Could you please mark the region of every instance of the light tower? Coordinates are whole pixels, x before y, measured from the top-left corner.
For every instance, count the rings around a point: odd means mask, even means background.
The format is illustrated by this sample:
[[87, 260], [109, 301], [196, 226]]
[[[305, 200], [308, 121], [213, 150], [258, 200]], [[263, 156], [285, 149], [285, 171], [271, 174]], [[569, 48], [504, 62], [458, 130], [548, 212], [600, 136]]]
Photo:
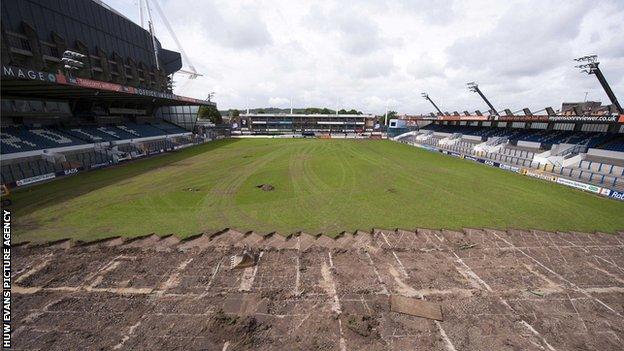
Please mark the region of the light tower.
[[611, 102], [616, 109], [618, 113], [623, 114], [624, 110], [618, 101], [610, 86], [606, 80], [599, 67], [599, 63], [597, 55], [588, 55], [574, 59], [574, 61], [583, 63], [575, 67], [580, 69], [582, 73], [593, 74], [596, 76], [605, 92], [609, 98]]
[[444, 115], [444, 114], [440, 109], [431, 99], [428, 94], [423, 92], [422, 94], [421, 92], [421, 96], [430, 102], [440, 114]]
[[498, 116], [499, 115], [497, 111], [487, 98], [485, 96], [479, 88], [478, 84], [474, 82], [470, 82], [466, 84], [468, 88], [470, 91], [478, 93], [480, 96], [486, 103], [490, 109], [491, 114]]

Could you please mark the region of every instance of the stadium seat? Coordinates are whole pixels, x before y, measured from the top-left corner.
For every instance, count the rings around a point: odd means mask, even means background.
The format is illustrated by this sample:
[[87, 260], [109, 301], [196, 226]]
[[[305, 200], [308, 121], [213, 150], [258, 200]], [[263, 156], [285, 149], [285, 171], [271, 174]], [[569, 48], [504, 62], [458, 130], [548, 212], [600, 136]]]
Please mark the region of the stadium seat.
[[2, 129], [2, 136], [1, 140], [2, 146], [2, 153], [5, 154], [28, 151], [60, 147], [78, 145], [84, 143], [78, 139], [54, 129], [41, 127], [37, 128], [29, 128], [22, 126], [20, 127], [6, 127]]
[[170, 123], [164, 122], [160, 122], [158, 123], [152, 123], [151, 125], [159, 129], [164, 131], [169, 134], [177, 134], [184, 133], [188, 132], [188, 131], [180, 127]]

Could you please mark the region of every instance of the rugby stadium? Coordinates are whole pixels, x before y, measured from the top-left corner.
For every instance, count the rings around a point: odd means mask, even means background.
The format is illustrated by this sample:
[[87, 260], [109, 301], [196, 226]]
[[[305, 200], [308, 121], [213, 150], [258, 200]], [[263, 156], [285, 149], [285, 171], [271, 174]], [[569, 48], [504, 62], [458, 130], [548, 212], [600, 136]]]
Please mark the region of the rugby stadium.
[[6, 0], [2, 2], [1, 153], [4, 271], [3, 298], [3, 348], [19, 350], [564, 350], [620, 350], [624, 348], [624, 112], [595, 54], [576, 59], [611, 102], [565, 102], [539, 111], [496, 109], [475, 82], [467, 85], [488, 107], [488, 112], [443, 112], [427, 93], [422, 94], [436, 112], [390, 116], [355, 112], [275, 113], [242, 111], [215, 124], [199, 119], [202, 111], [218, 107], [211, 97], [200, 99], [176, 94], [174, 76], [199, 77], [183, 49], [165, 50], [155, 33], [152, 11], [170, 26], [157, 0], [139, 0], [140, 24], [99, 0]]

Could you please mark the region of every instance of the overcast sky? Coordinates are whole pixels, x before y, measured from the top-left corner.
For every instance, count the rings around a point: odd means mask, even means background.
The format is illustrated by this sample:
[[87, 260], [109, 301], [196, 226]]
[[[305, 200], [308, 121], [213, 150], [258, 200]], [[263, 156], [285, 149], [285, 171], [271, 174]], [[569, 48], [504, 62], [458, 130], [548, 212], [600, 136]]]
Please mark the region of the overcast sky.
[[[426, 91], [443, 110], [488, 110], [477, 95], [466, 90], [465, 83], [475, 80], [497, 109], [509, 108], [516, 110], [526, 107], [536, 110], [549, 106], [559, 108], [562, 101], [583, 101], [587, 91], [589, 100], [609, 102], [595, 77], [579, 73], [572, 58], [588, 54], [598, 54], [603, 71], [620, 101], [624, 101], [624, 0], [498, 1], [474, 0], [352, 0], [299, 1], [295, 0], [159, 0], [192, 63], [204, 76], [186, 85], [178, 94], [202, 98], [214, 90], [219, 109], [254, 107], [289, 107], [292, 98], [296, 107], [328, 107], [353, 108], [372, 113], [383, 113], [386, 105], [400, 113], [428, 113], [434, 109], [419, 94]], [[136, 0], [104, 0], [111, 6], [138, 23], [139, 13]], [[164, 47], [177, 51], [176, 45], [160, 20], [155, 18], [156, 32]]]

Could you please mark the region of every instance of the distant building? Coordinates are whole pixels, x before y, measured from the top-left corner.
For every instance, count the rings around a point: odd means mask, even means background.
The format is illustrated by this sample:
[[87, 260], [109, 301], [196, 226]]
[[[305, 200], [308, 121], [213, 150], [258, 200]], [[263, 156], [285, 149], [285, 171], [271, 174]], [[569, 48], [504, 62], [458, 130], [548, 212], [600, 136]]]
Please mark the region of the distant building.
[[597, 101], [586, 101], [584, 102], [566, 102], [562, 103], [561, 112], [562, 115], [599, 115], [610, 114], [612, 110], [612, 105], [605, 105], [603, 106], [601, 102]]
[[231, 117], [230, 122], [233, 132], [241, 134], [296, 134], [308, 132], [323, 133], [356, 133], [373, 132], [375, 129], [375, 116], [368, 114], [258, 114], [242, 114], [237, 117]]

